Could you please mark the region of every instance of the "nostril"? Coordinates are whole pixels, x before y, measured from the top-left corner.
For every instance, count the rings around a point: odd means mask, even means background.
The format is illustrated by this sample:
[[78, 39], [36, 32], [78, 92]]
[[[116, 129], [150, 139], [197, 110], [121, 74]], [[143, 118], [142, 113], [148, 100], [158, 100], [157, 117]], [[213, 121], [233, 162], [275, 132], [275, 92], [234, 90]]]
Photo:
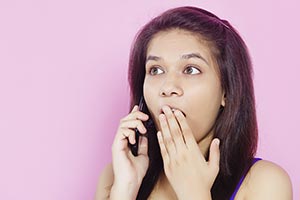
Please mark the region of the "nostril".
[[172, 82], [168, 82], [166, 83], [162, 86], [160, 91], [160, 95], [165, 97], [174, 96], [182, 96], [183, 94], [183, 90], [181, 86], [176, 84]]
[[161, 96], [177, 96], [175, 95], [179, 96], [181, 94], [178, 92], [174, 91], [168, 92], [170, 91], [163, 91], [162, 93], [161, 91]]

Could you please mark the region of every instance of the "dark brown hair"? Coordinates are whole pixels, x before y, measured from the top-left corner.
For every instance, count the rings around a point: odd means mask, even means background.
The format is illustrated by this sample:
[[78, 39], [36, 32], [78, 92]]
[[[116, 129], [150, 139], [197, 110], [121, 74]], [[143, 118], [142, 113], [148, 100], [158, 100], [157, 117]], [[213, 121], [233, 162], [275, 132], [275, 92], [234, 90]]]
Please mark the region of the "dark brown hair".
[[[149, 42], [156, 33], [173, 29], [180, 29], [189, 31], [199, 36], [212, 44], [212, 49], [216, 49], [216, 51], [211, 51], [218, 65], [220, 74], [221, 85], [226, 95], [226, 106], [224, 106], [216, 119], [214, 137], [221, 139], [220, 150], [221, 154], [220, 163], [220, 170], [211, 190], [213, 200], [229, 199], [242, 175], [249, 169], [257, 148], [257, 127], [254, 92], [252, 77], [252, 66], [246, 45], [235, 29], [226, 21], [205, 10], [194, 7], [180, 7], [168, 10], [152, 20], [139, 31], [132, 46], [129, 63], [128, 77], [131, 95], [130, 104], [131, 108], [138, 103], [143, 93], [143, 86], [145, 75], [145, 64], [147, 49]], [[138, 194], [137, 199], [143, 200], [147, 199], [158, 179], [160, 173], [163, 169], [163, 165], [157, 140], [155, 126], [147, 130], [155, 134], [148, 134], [149, 147], [148, 151], [150, 162], [148, 170], [144, 178]]]

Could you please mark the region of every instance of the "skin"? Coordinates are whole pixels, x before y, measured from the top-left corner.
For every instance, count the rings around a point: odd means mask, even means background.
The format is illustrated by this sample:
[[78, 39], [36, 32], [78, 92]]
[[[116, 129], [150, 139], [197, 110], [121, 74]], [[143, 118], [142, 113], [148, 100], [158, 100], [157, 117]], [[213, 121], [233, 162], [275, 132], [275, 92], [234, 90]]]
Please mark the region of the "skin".
[[[210, 190], [219, 170], [219, 140], [212, 138], [214, 125], [220, 106], [226, 106], [226, 100], [219, 81], [218, 68], [210, 51], [209, 44], [196, 35], [186, 31], [176, 29], [156, 34], [150, 42], [147, 51], [146, 74], [144, 84], [144, 96], [151, 115], [158, 130], [157, 134], [164, 164], [164, 169], [153, 191], [148, 199], [163, 199], [167, 200], [180, 199], [211, 199]], [[135, 143], [134, 131], [135, 127], [144, 135], [147, 131], [142, 122], [148, 120], [149, 116], [138, 110], [138, 106], [135, 106], [130, 113], [121, 120], [112, 147], [112, 163], [105, 168], [100, 177], [96, 195], [96, 199], [126, 199], [131, 200], [136, 199], [137, 194], [144, 176], [149, 165], [147, 138], [140, 136], [138, 157], [133, 157], [128, 146], [128, 139], [131, 144]], [[292, 200], [292, 186], [288, 175], [280, 166], [262, 159], [251, 167], [236, 196], [235, 200], [263, 200], [267, 199], [280, 200]], [[208, 151], [210, 160], [206, 160]], [[199, 56], [190, 56], [195, 54]]]
[[[212, 144], [213, 126], [221, 106], [225, 106], [225, 100], [219, 77], [217, 71], [217, 67], [212, 57], [208, 46], [205, 42], [201, 42], [200, 38], [189, 32], [181, 30], [173, 30], [166, 32], [160, 32], [150, 41], [147, 52], [146, 73], [144, 84], [144, 94], [145, 100], [158, 130], [158, 137], [165, 168], [164, 171], [167, 178], [179, 199], [190, 199], [196, 196], [200, 196], [204, 199], [210, 199], [210, 190], [218, 172], [219, 168], [219, 158], [218, 139]], [[206, 162], [205, 157], [211, 144], [210, 160]], [[190, 180], [188, 185], [182, 181], [186, 178]], [[199, 191], [200, 187], [204, 191]]]
[[[158, 130], [161, 130], [161, 124], [159, 121], [159, 116], [164, 106], [174, 108], [185, 113], [187, 122], [202, 153], [206, 154], [212, 139], [213, 132], [212, 128], [221, 105], [225, 107], [225, 98], [221, 86], [218, 73], [218, 69], [211, 55], [208, 45], [204, 42], [200, 42], [200, 39], [192, 33], [181, 30], [174, 30], [166, 32], [160, 32], [150, 41], [147, 53], [146, 70], [146, 74], [144, 84], [144, 97], [152, 117], [153, 117]], [[200, 54], [202, 58], [194, 57], [182, 57], [189, 54]]]

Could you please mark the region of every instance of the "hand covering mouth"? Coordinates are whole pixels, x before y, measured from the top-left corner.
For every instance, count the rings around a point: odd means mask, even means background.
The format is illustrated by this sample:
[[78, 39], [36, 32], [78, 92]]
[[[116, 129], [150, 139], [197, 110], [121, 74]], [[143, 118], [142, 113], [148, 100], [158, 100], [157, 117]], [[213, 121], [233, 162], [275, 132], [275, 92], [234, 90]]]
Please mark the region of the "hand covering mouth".
[[[186, 118], [186, 114], [181, 110], [177, 108], [175, 108], [171, 106], [169, 106], [172, 112], [174, 113], [175, 110], [177, 110], [183, 113], [183, 114]], [[160, 112], [160, 114], [164, 113], [161, 107]]]

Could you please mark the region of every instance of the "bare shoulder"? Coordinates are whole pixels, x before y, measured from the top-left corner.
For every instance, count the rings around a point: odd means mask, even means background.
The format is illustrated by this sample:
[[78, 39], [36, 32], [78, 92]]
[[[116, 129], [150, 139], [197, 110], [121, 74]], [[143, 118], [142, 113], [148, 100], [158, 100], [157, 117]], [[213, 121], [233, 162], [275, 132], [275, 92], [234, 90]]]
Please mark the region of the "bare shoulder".
[[269, 161], [261, 160], [254, 164], [251, 168], [247, 175], [243, 184], [244, 186], [244, 199], [250, 200], [254, 199], [258, 200], [262, 199], [283, 200], [281, 199], [288, 200], [292, 200], [292, 185], [289, 176], [285, 170], [278, 165]]
[[102, 171], [100, 175], [97, 187], [95, 198], [97, 200], [106, 200], [109, 198], [110, 192], [114, 179], [114, 177], [112, 165], [110, 162]]

